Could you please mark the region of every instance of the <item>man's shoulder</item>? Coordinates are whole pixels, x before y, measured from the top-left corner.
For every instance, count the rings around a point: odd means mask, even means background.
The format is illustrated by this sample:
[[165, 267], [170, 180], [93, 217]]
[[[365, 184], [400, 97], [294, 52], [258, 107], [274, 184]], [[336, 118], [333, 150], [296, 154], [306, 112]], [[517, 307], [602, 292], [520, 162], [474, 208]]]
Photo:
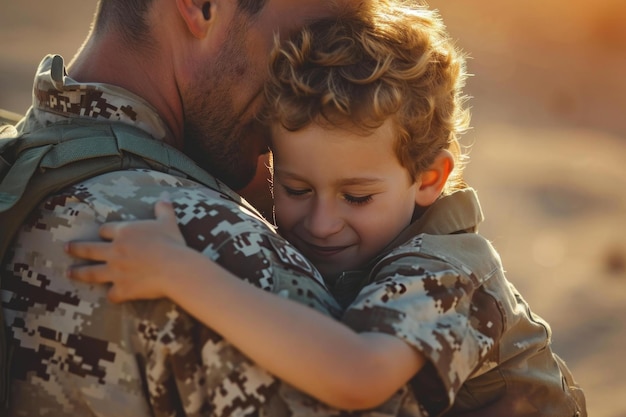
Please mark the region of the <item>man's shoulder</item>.
[[68, 187], [55, 196], [51, 196], [48, 201], [61, 202], [66, 201], [70, 204], [80, 204], [89, 206], [105, 217], [102, 221], [130, 220], [153, 217], [154, 203], [167, 198], [173, 202], [177, 211], [179, 223], [185, 225], [199, 219], [211, 215], [227, 222], [238, 223], [244, 222], [255, 226], [259, 223], [271, 231], [270, 225], [232, 195], [218, 188], [212, 188], [174, 173], [168, 173], [150, 169], [134, 168], [134, 169], [111, 171], [84, 180]]
[[238, 249], [246, 247], [252, 248], [261, 235], [267, 235], [274, 239], [279, 239], [273, 226], [240, 200], [218, 188], [211, 188], [186, 178], [173, 174], [147, 169], [133, 169], [109, 172], [84, 180], [66, 188], [60, 192], [50, 196], [40, 205], [32, 219], [37, 222], [39, 229], [49, 224], [53, 229], [61, 220], [68, 227], [78, 227], [82, 224], [90, 223], [96, 225], [113, 221], [125, 221], [154, 218], [154, 206], [156, 202], [166, 199], [172, 201], [176, 212], [178, 224], [186, 239], [189, 246], [210, 256], [216, 257], [223, 245], [236, 245]]

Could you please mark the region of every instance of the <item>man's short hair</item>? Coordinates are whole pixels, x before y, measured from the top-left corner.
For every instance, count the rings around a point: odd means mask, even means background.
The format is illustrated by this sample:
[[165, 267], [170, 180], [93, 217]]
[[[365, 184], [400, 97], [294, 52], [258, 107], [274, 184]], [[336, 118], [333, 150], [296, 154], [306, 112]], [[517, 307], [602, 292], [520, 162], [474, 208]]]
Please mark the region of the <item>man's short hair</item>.
[[146, 39], [149, 29], [145, 19], [146, 13], [153, 0], [99, 0], [93, 26], [94, 32], [99, 35], [113, 29], [119, 30], [122, 35], [132, 44], [136, 44]]
[[[149, 41], [149, 26], [146, 20], [146, 13], [154, 0], [98, 0], [97, 9], [93, 25], [93, 29], [97, 35], [112, 29], [118, 30], [130, 45], [138, 46]], [[237, 0], [237, 6], [239, 11], [251, 16], [258, 14], [266, 5], [267, 0]]]

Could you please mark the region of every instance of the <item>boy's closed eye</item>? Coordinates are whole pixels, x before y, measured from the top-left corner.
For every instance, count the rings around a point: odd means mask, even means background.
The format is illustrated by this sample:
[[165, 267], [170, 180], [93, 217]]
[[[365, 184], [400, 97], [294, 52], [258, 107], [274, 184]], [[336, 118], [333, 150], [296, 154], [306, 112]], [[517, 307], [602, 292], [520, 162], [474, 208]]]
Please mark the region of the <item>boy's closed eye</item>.
[[309, 188], [301, 188], [301, 189], [289, 187], [283, 184], [280, 184], [284, 190], [287, 195], [294, 197], [299, 197], [304, 196], [312, 192], [313, 191]]
[[[342, 193], [342, 198], [348, 203], [352, 205], [361, 205], [369, 203], [373, 200], [373, 194], [360, 195], [356, 195], [347, 193]], [[295, 188], [289, 187], [283, 184], [280, 184], [283, 189], [288, 196], [293, 197], [303, 197], [309, 195], [314, 191], [310, 188]]]
[[373, 194], [365, 195], [361, 196], [357, 196], [349, 194], [343, 194], [343, 196], [344, 200], [350, 204], [355, 205], [363, 205], [368, 203], [372, 201], [373, 199]]

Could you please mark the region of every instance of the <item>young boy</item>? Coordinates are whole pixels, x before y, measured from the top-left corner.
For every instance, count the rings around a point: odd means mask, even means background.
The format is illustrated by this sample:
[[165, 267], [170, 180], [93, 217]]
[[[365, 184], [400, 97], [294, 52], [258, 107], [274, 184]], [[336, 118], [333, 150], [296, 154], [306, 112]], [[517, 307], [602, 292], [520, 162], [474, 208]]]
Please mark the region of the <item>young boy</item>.
[[273, 132], [273, 188], [277, 229], [319, 269], [331, 291], [346, 308], [339, 322], [288, 300], [264, 292], [236, 278], [204, 256], [186, 247], [170, 203], [157, 203], [155, 221], [103, 225], [101, 235], [112, 243], [73, 243], [67, 247], [71, 254], [107, 264], [76, 267], [69, 272], [72, 277], [90, 282], [111, 282], [110, 299], [115, 302], [143, 298], [169, 297], [210, 326], [264, 368], [299, 389], [332, 406], [343, 409], [360, 410], [378, 406], [407, 385], [424, 416], [586, 416], [584, 398], [563, 362], [551, 350], [549, 325], [535, 315], [505, 276], [496, 251], [476, 230], [483, 218], [475, 192], [464, 185], [461, 175], [463, 159], [456, 137], [467, 128], [469, 118], [461, 91], [465, 76], [464, 60], [446, 34], [442, 23], [434, 12], [393, 1], [380, 1], [375, 19], [334, 19], [313, 24], [274, 52], [271, 69], [272, 79], [266, 90], [269, 110], [266, 115]]

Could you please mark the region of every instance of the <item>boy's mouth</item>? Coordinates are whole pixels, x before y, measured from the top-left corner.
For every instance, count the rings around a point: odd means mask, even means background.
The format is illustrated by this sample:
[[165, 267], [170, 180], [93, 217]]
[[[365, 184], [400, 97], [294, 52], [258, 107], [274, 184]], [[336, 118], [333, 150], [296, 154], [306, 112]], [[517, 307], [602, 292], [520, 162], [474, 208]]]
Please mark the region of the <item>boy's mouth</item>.
[[348, 246], [321, 246], [317, 245], [304, 241], [302, 241], [306, 247], [307, 252], [309, 252], [317, 256], [324, 257], [328, 257], [333, 256], [345, 250]]

